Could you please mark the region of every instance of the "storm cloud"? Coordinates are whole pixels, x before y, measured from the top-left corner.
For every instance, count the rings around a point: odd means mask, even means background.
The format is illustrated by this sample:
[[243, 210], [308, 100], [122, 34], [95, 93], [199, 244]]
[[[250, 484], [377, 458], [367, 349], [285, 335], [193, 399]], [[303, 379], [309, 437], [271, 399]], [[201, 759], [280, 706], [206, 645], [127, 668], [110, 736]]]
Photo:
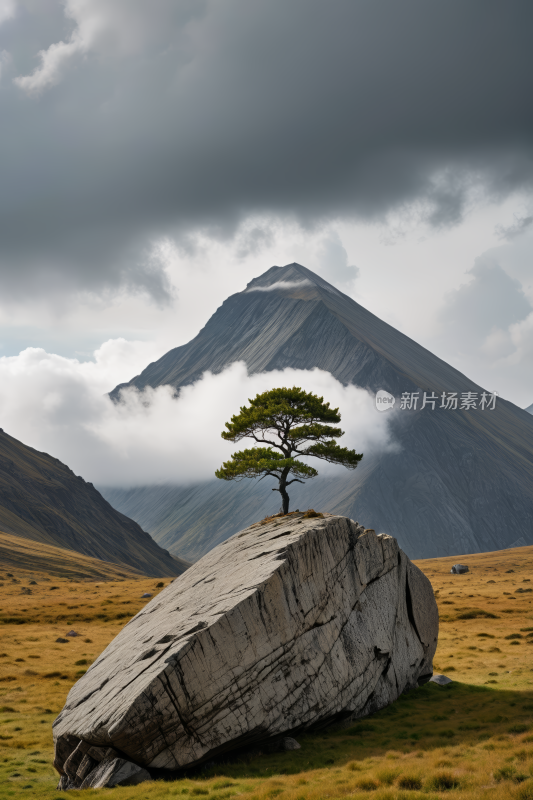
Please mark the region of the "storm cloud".
[[425, 0], [332, 0], [254, 1], [216, 0], [110, 0], [23, 0], [4, 3], [0, 14], [2, 157], [0, 164], [0, 268], [2, 298], [65, 292], [144, 292], [163, 305], [172, 299], [172, 286], [153, 252], [153, 244], [166, 235], [185, 240], [199, 229], [219, 238], [229, 237], [249, 216], [291, 219], [303, 226], [319, 225], [333, 219], [383, 219], [389, 212], [409, 206], [433, 226], [454, 225], [479, 193], [499, 198], [533, 183], [533, 52], [530, 41], [533, 10], [531, 2], [480, 0], [429, 3]]

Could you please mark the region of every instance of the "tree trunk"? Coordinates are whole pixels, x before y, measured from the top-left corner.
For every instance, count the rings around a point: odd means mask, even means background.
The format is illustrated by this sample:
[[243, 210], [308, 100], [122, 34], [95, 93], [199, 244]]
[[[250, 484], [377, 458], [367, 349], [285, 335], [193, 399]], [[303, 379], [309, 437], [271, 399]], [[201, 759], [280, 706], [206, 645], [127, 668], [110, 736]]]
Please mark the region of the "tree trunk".
[[[279, 480], [279, 491], [281, 495], [282, 501], [282, 509], [284, 514], [288, 514], [289, 510], [289, 496], [286, 490], [286, 484], [287, 475], [284, 469], [282, 475]], [[289, 471], [287, 468], [287, 473]]]

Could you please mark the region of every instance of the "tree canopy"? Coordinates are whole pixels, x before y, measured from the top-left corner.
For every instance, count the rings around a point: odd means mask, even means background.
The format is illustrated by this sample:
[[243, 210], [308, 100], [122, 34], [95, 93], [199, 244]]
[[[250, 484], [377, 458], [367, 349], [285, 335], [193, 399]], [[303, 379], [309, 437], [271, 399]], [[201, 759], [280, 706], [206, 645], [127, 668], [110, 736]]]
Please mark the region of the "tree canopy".
[[289, 485], [295, 482], [301, 483], [318, 475], [318, 470], [295, 457], [313, 457], [352, 469], [356, 468], [363, 455], [339, 446], [335, 440], [345, 434], [340, 428], [330, 426], [341, 421], [338, 407], [334, 410], [323, 398], [296, 387], [289, 388], [281, 387], [259, 394], [225, 425], [226, 429], [221, 435], [224, 439], [235, 442], [248, 438], [255, 440], [257, 446], [237, 452], [215, 472], [216, 477], [225, 480], [240, 480], [246, 478], [262, 478], [269, 476], [276, 478], [279, 485], [272, 490], [281, 493], [283, 513], [289, 513], [289, 496], [286, 490]]

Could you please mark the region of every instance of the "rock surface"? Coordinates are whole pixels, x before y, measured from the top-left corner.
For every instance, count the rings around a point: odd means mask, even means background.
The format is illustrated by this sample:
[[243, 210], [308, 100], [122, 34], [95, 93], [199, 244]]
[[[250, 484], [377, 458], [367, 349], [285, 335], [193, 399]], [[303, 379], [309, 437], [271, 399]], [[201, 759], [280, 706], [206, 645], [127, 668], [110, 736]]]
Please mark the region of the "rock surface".
[[436, 674], [431, 677], [430, 682], [433, 682], [439, 685], [444, 686], [449, 684], [452, 683], [452, 680], [446, 676], [441, 674]]
[[228, 750], [265, 743], [312, 727], [365, 716], [392, 702], [404, 691], [430, 679], [438, 632], [438, 613], [430, 582], [409, 560], [392, 537], [370, 531], [345, 517], [329, 515], [309, 519], [298, 513], [250, 526], [214, 549], [154, 598], [131, 620], [70, 691], [64, 708], [54, 723], [55, 767], [77, 786], [90, 785], [93, 770], [103, 771], [101, 762], [124, 759], [148, 770], [176, 770], [204, 762]]
[[467, 565], [457, 564], [453, 565], [450, 571], [453, 574], [463, 574], [469, 572], [469, 569]]
[[292, 737], [284, 737], [282, 743], [282, 747], [284, 751], [288, 751], [301, 749], [301, 745]]
[[145, 769], [125, 759], [119, 758], [117, 752], [112, 748], [103, 748], [92, 746], [85, 742], [67, 736], [56, 751], [55, 766], [59, 768], [58, 758], [61, 762], [61, 776], [57, 789], [65, 791], [73, 789], [98, 788], [121, 786], [131, 786], [151, 779], [149, 772]]

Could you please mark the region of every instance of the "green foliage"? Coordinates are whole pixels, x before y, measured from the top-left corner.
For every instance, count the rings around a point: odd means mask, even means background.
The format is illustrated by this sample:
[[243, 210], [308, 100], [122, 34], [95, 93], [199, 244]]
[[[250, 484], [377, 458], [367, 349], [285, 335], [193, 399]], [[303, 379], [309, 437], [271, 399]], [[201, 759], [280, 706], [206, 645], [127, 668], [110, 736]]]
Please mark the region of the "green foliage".
[[225, 462], [222, 467], [215, 472], [216, 477], [228, 480], [243, 478], [254, 478], [265, 474], [269, 474], [275, 477], [280, 477], [284, 469], [289, 468], [292, 474], [304, 479], [318, 475], [315, 469], [293, 458], [284, 458], [282, 454], [276, 452], [270, 448], [254, 448], [238, 452], [232, 455], [231, 461]]
[[237, 452], [215, 472], [216, 477], [225, 480], [240, 480], [246, 478], [262, 478], [268, 475], [277, 479], [283, 500], [284, 512], [287, 513], [289, 499], [285, 488], [294, 482], [302, 482], [318, 475], [318, 471], [294, 456], [313, 457], [353, 469], [357, 466], [363, 455], [338, 445], [335, 438], [344, 435], [344, 431], [330, 424], [340, 422], [339, 410], [331, 408], [322, 397], [304, 391], [298, 387], [282, 387], [265, 392], [248, 401], [250, 405], [241, 407], [239, 414], [233, 416], [222, 433], [222, 438], [236, 443], [248, 437], [256, 441], [257, 447]]

